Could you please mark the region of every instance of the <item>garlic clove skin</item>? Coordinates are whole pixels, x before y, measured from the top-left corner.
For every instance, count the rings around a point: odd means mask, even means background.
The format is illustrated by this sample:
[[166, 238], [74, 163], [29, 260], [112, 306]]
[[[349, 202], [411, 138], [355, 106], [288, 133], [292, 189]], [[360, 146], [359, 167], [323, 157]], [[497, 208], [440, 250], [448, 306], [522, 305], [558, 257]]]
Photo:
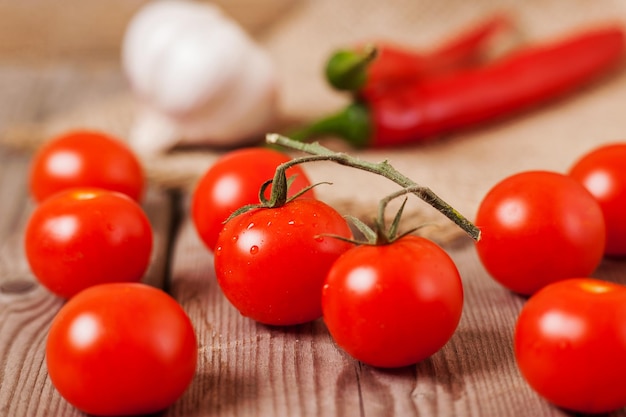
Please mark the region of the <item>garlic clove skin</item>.
[[268, 127], [277, 122], [278, 104], [278, 92], [276, 73], [274, 65], [266, 54], [259, 50], [250, 50], [245, 65], [255, 71], [245, 71], [224, 97], [218, 106], [212, 105], [201, 106], [181, 119], [180, 127], [182, 136], [181, 143], [187, 144], [202, 143], [208, 137], [213, 145], [220, 146], [231, 146], [234, 137], [239, 144], [247, 144], [258, 140], [259, 136], [267, 132]]
[[[130, 141], [135, 147], [154, 152], [166, 150], [178, 143], [203, 144], [214, 146], [235, 146], [251, 142], [255, 136], [264, 133], [275, 120], [278, 111], [276, 70], [267, 53], [250, 39], [245, 31], [213, 5], [185, 0], [160, 0], [148, 4], [135, 15], [128, 26], [122, 46], [122, 65], [131, 87], [142, 108], [131, 131]], [[155, 141], [152, 147], [146, 144], [151, 140]]]

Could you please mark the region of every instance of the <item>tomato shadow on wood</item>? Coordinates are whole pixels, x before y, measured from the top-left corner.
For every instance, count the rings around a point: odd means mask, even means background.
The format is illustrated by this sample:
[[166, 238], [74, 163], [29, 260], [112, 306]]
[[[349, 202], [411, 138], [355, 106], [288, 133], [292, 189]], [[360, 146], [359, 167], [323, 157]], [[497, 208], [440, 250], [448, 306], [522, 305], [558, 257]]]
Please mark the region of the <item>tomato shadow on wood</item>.
[[619, 284], [626, 285], [626, 274], [624, 274], [626, 267], [626, 256], [622, 257], [605, 257], [592, 276], [601, 279]]

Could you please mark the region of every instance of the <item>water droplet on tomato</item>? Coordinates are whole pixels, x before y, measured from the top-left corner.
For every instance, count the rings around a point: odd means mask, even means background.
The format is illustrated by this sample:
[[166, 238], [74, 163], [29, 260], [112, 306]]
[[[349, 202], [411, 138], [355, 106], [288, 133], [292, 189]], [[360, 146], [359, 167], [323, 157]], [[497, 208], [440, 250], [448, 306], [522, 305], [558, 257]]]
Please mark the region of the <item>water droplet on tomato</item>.
[[259, 247], [255, 245], [254, 245], [250, 247], [250, 254], [254, 255], [254, 254], [258, 253], [259, 249]]
[[238, 240], [238, 236], [236, 235], [231, 238], [232, 242], [236, 242]]
[[293, 225], [296, 223], [294, 222], [296, 221], [292, 220], [288, 222], [289, 225]]
[[316, 242], [322, 242], [324, 241], [324, 237], [322, 236], [315, 236], [314, 239]]
[[247, 229], [250, 229], [254, 227], [255, 225], [252, 221], [247, 227]]

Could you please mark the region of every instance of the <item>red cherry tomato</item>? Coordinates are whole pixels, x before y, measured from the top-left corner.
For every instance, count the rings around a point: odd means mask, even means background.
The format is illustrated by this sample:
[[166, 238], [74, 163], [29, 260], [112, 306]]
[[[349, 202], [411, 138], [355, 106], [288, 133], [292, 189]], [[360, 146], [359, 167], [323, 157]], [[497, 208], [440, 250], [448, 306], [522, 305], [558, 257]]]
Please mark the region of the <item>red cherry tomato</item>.
[[[264, 182], [273, 178], [277, 166], [292, 159], [283, 153], [267, 148], [249, 148], [236, 150], [224, 155], [213, 165], [209, 169], [199, 181], [194, 192], [191, 209], [193, 221], [197, 231], [202, 240], [212, 252], [215, 248], [217, 238], [224, 225], [223, 222], [236, 210], [245, 205], [259, 203], [259, 189]], [[286, 171], [287, 177], [295, 177], [289, 191], [289, 197], [311, 184], [307, 176], [300, 166], [295, 166]], [[314, 198], [313, 190], [306, 193], [307, 197]], [[269, 197], [270, 187], [265, 195]]]
[[105, 416], [142, 415], [163, 410], [177, 400], [187, 388], [195, 373], [197, 358], [197, 343], [193, 327], [188, 317], [175, 300], [161, 290], [140, 283], [118, 283], [94, 286], [80, 293], [65, 304], [54, 319], [49, 331], [46, 346], [46, 360], [49, 376], [56, 389], [69, 403], [86, 413]]
[[587, 188], [600, 204], [604, 215], [607, 229], [607, 239], [605, 252], [607, 255], [620, 256], [626, 255], [626, 222], [624, 218], [626, 210], [626, 143], [605, 145], [590, 152], [577, 161], [568, 173]]
[[406, 236], [388, 245], [378, 246], [363, 245], [355, 247], [340, 257], [331, 268], [323, 289], [322, 301], [324, 321], [337, 344], [358, 360], [377, 367], [400, 367], [416, 363], [432, 355], [448, 342], [457, 327], [461, 316], [463, 301], [463, 288], [457, 268], [447, 253], [434, 243], [426, 239], [414, 236]]
[[312, 199], [296, 199], [281, 207], [256, 209], [239, 215], [227, 222], [218, 238], [214, 261], [217, 280], [227, 298], [243, 315], [265, 324], [278, 325], [292, 325], [315, 320], [321, 316], [321, 295], [324, 279], [333, 262], [344, 252], [350, 248], [351, 244], [326, 235], [331, 234], [351, 238], [350, 228], [341, 215], [325, 203]]
[[549, 285], [531, 297], [523, 308], [517, 321], [514, 340], [515, 354], [520, 371], [531, 387], [549, 401], [560, 407], [583, 413], [606, 413], [626, 406], [626, 360], [626, 288], [620, 285], [587, 278], [565, 280]]
[[31, 165], [30, 178], [30, 191], [36, 201], [40, 202], [55, 193], [69, 188], [80, 187], [91, 187], [102, 188], [123, 193], [138, 201], [141, 197], [143, 192], [145, 179], [141, 164], [132, 151], [121, 141], [104, 133], [92, 131], [73, 131], [57, 137], [44, 144], [34, 157]]
[[25, 247], [27, 260], [33, 273], [40, 282], [52, 292], [62, 297], [67, 298], [90, 286], [103, 283], [139, 281], [148, 267], [152, 248], [152, 231], [148, 218], [136, 202], [123, 194], [99, 189], [71, 189], [53, 195], [36, 207], [30, 218], [25, 231]]
[[587, 190], [570, 177], [557, 173], [542, 171], [528, 171], [508, 177], [491, 189], [480, 204], [475, 223], [482, 230], [482, 236], [476, 247], [481, 261], [493, 278], [514, 292], [530, 295], [551, 282], [578, 276], [587, 276], [594, 271], [602, 259], [606, 234], [602, 212], [599, 205]]

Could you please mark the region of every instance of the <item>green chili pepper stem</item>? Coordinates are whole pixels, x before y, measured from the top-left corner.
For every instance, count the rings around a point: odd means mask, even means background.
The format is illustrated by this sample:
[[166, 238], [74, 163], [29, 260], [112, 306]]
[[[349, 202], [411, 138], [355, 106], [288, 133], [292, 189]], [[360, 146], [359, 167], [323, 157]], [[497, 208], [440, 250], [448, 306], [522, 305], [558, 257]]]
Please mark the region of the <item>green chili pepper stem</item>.
[[291, 139], [301, 142], [308, 142], [318, 137], [326, 135], [339, 137], [355, 147], [361, 148], [367, 147], [370, 143], [372, 134], [372, 123], [369, 109], [364, 103], [356, 102], [349, 105], [340, 112], [314, 122], [288, 134]]
[[377, 49], [373, 45], [369, 45], [359, 52], [348, 50], [343, 50], [335, 52], [327, 62], [325, 70], [326, 79], [331, 86], [337, 90], [355, 92], [359, 91], [367, 82], [367, 69], [372, 61], [377, 57]]

